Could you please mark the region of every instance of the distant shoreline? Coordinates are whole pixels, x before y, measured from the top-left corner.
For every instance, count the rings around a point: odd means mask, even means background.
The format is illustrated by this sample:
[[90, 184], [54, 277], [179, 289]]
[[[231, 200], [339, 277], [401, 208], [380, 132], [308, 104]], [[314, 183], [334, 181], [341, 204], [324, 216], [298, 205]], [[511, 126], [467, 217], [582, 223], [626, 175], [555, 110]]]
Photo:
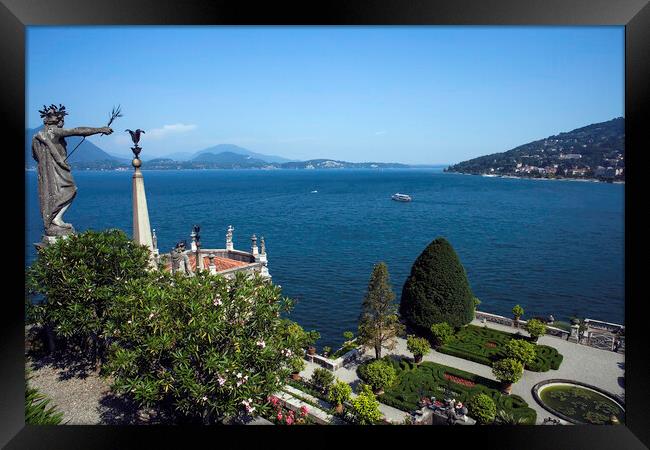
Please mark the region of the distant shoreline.
[[595, 182], [609, 184], [625, 184], [625, 180], [618, 180], [610, 182], [594, 178], [560, 178], [538, 177], [515, 176], [513, 175], [502, 175], [480, 174], [461, 172], [454, 172], [446, 171], [443, 173], [448, 173], [466, 175], [479, 176], [487, 178], [503, 178], [532, 180], [547, 181], [562, 181], [585, 182]]

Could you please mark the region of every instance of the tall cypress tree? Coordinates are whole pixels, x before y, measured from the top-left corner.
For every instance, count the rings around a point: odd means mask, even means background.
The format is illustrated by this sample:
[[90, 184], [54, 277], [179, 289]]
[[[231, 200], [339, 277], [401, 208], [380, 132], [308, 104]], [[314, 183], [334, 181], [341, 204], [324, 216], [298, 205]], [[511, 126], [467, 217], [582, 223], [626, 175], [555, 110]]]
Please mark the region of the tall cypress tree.
[[394, 302], [395, 296], [390, 284], [388, 269], [383, 261], [374, 266], [363, 302], [359, 320], [358, 335], [359, 343], [370, 346], [374, 348], [377, 359], [381, 358], [382, 346], [393, 348], [395, 344], [395, 339], [403, 330], [403, 326], [399, 321], [397, 313], [397, 306]]
[[428, 334], [432, 324], [445, 322], [454, 327], [465, 325], [472, 321], [474, 314], [474, 297], [469, 284], [465, 270], [452, 246], [446, 239], [439, 237], [430, 243], [427, 247], [418, 257], [412, 267], [411, 272], [404, 285], [399, 309], [402, 319], [411, 327], [423, 334]]

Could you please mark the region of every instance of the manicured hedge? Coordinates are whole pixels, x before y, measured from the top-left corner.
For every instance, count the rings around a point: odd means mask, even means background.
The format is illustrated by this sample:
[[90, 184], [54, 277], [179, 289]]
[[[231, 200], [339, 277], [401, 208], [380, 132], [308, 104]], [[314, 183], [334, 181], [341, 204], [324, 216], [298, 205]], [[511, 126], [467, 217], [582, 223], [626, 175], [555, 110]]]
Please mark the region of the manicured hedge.
[[[445, 389], [449, 390], [451, 395], [456, 399], [466, 403], [477, 394], [483, 393], [489, 396], [495, 403], [498, 410], [503, 410], [518, 418], [524, 418], [529, 423], [534, 424], [536, 419], [536, 412], [520, 397], [516, 395], [503, 395], [500, 391], [500, 383], [468, 372], [431, 362], [424, 362], [417, 366], [403, 359], [398, 361], [387, 356], [384, 360], [392, 364], [397, 372], [398, 378], [397, 382], [378, 397], [379, 401], [405, 411], [412, 411], [419, 408], [418, 403], [422, 396], [433, 396], [442, 400], [445, 394]], [[467, 386], [445, 378], [445, 374], [449, 375], [475, 383], [475, 386]], [[357, 372], [360, 378], [364, 379], [366, 362], [358, 367]]]
[[[511, 339], [526, 339], [528, 338], [488, 328], [472, 325], [468, 325], [457, 332], [453, 340], [436, 350], [440, 352], [490, 366], [496, 361], [505, 357], [503, 350], [504, 345]], [[553, 348], [545, 345], [535, 345], [537, 356], [533, 362], [525, 367], [528, 370], [536, 372], [545, 372], [551, 369], [558, 370], [564, 357]], [[494, 347], [488, 346], [488, 343], [493, 343]]]

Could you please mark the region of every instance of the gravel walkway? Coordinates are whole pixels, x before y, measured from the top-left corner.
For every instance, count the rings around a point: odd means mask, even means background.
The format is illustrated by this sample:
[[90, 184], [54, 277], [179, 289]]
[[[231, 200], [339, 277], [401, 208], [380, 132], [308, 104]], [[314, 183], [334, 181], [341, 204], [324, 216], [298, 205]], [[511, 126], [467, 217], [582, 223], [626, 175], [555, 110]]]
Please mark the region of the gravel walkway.
[[94, 425], [98, 424], [117, 425], [150, 424], [165, 423], [164, 418], [160, 417], [152, 411], [139, 410], [137, 406], [121, 396], [117, 396], [110, 391], [110, 380], [100, 377], [98, 371], [79, 366], [64, 368], [50, 356], [28, 357], [26, 363], [30, 378], [29, 384], [48, 396], [52, 399], [52, 403], [63, 413], [63, 424], [74, 425]]

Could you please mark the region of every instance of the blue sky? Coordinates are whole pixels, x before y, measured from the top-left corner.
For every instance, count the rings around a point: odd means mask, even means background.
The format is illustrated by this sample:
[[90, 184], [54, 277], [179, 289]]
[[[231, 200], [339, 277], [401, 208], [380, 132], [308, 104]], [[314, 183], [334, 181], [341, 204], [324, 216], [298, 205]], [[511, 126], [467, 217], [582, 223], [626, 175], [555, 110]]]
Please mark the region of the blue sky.
[[453, 163], [485, 154], [504, 151], [532, 140], [624, 115], [624, 27], [240, 27], [83, 27], [29, 27], [27, 34], [27, 126], [31, 128], [42, 123], [37, 111], [45, 104], [63, 103], [70, 112], [65, 126], [105, 126], [112, 106], [121, 104], [124, 116], [116, 121], [114, 135], [90, 138], [96, 144], [115, 155], [130, 156], [127, 128], [147, 130], [140, 143], [150, 155], [162, 156], [176, 151], [191, 152], [222, 143], [237, 144], [257, 152], [295, 159], [330, 158], [347, 160], [416, 163]]

